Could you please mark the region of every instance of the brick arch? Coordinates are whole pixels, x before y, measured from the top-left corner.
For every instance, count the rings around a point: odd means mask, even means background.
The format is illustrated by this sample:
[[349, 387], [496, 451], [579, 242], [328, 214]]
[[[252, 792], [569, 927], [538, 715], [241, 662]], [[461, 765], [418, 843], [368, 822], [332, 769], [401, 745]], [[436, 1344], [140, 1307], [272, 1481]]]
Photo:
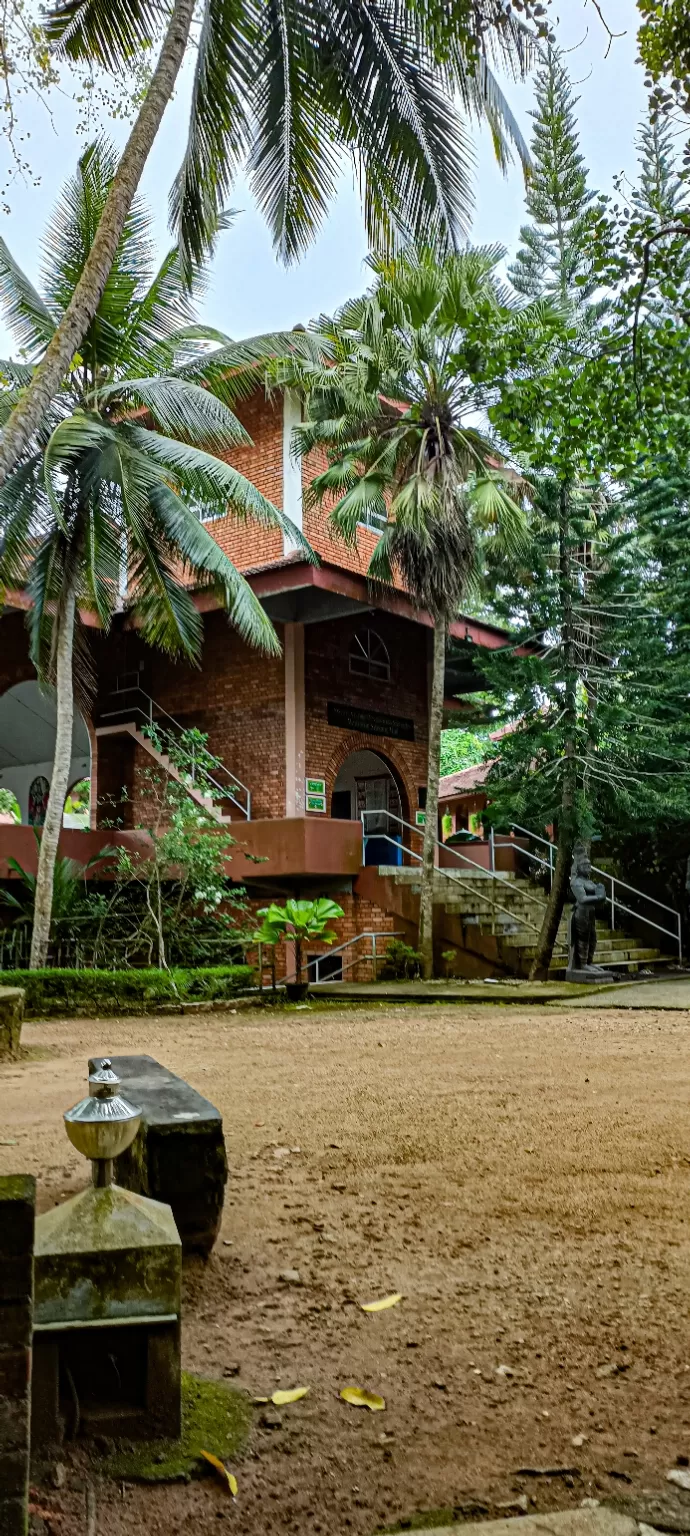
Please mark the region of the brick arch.
[[380, 746], [378, 741], [363, 733], [354, 732], [347, 736], [332, 753], [326, 772], [327, 803], [330, 807], [333, 790], [339, 771], [346, 761], [353, 753], [365, 750], [375, 753], [389, 769], [396, 781], [400, 795], [402, 816], [405, 821], [411, 823], [411, 809], [415, 799], [415, 793], [411, 789], [407, 774], [407, 767], [402, 754], [391, 748], [387, 739], [384, 749]]

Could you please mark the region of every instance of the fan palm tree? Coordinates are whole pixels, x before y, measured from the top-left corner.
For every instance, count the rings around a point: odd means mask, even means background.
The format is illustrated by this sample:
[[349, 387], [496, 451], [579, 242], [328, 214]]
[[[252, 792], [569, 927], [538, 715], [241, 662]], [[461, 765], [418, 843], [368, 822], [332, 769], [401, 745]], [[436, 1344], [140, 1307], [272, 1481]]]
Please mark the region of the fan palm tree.
[[433, 669], [429, 716], [428, 767], [420, 910], [419, 945], [426, 978], [433, 969], [433, 893], [446, 649], [449, 625], [471, 583], [476, 566], [478, 535], [488, 533], [516, 552], [525, 538], [522, 508], [512, 497], [493, 442], [467, 420], [483, 403], [482, 392], [472, 381], [482, 334], [489, 338], [507, 319], [511, 298], [496, 280], [495, 269], [503, 254], [500, 248], [468, 250], [440, 261], [430, 249], [410, 250], [389, 262], [371, 258], [376, 281], [365, 297], [345, 305], [333, 320], [322, 319], [319, 328], [332, 355], [327, 365], [287, 366], [291, 376], [308, 394], [308, 418], [297, 431], [299, 452], [326, 449], [330, 466], [312, 481], [308, 500], [329, 506], [329, 524], [352, 546], [361, 522], [383, 528], [367, 572], [372, 580], [389, 585], [397, 574], [418, 608], [427, 612], [433, 621]]
[[[195, 14], [199, 23], [187, 147], [171, 200], [174, 226], [186, 274], [208, 254], [237, 167], [246, 163], [252, 189], [268, 220], [273, 239], [282, 259], [292, 260], [310, 243], [333, 199], [345, 154], [352, 158], [362, 187], [367, 232], [375, 249], [397, 237], [438, 236], [452, 244], [466, 224], [471, 205], [472, 150], [467, 117], [488, 121], [500, 163], [505, 168], [513, 144], [526, 165], [529, 153], [491, 67], [495, 61], [518, 77], [525, 74], [533, 57], [534, 35], [500, 0], [364, 0], [53, 0], [47, 11], [47, 31], [54, 48], [69, 59], [127, 73], [133, 57], [162, 43], [156, 67], [124, 150], [90, 248], [59, 323], [52, 328], [40, 365], [4, 428], [0, 442], [0, 486], [30, 440], [94, 318], [148, 156], [192, 38]], [[459, 96], [465, 117], [453, 106]]]
[[[49, 940], [55, 862], [71, 759], [76, 645], [81, 685], [88, 681], [88, 651], [78, 616], [90, 616], [106, 631], [116, 609], [127, 603], [145, 639], [169, 653], [198, 661], [203, 624], [189, 589], [195, 584], [213, 588], [244, 640], [270, 653], [279, 651], [277, 636], [251, 589], [215, 541], [204, 520], [233, 511], [283, 529], [312, 556], [296, 527], [220, 456], [249, 439], [231, 407], [256, 382], [255, 359], [293, 344], [289, 337], [277, 336], [207, 350], [218, 334], [196, 324], [194, 296], [186, 287], [177, 250], [171, 251], [153, 275], [147, 210], [134, 200], [97, 312], [85, 335], [82, 351], [0, 493], [0, 588], [25, 589], [32, 601], [28, 616], [32, 657], [40, 678], [56, 685], [57, 721], [54, 765], [38, 868], [31, 966], [44, 964]], [[0, 303], [18, 344], [38, 352], [67, 308], [106, 203], [117, 162], [113, 149], [99, 142], [86, 150], [53, 215], [44, 238], [43, 294], [37, 293], [0, 240]], [[0, 422], [7, 417], [32, 375], [31, 364], [0, 363]], [[294, 346], [309, 347], [309, 337], [295, 335]], [[203, 271], [194, 274], [193, 290], [203, 286]]]

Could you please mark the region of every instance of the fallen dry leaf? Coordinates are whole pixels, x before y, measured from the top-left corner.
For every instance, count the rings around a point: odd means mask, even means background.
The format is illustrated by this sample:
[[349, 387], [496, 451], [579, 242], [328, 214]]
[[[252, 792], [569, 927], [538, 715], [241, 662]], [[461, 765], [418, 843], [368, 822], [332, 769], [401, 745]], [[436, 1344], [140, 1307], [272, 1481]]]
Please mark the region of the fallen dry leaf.
[[269, 1402], [269, 1398], [265, 1396], [255, 1396], [253, 1399], [254, 1404], [266, 1404]]
[[357, 1387], [346, 1387], [339, 1392], [341, 1399], [354, 1406], [366, 1407], [371, 1411], [382, 1411], [386, 1408], [385, 1400], [376, 1394]]
[[283, 1390], [277, 1390], [272, 1394], [271, 1401], [275, 1406], [283, 1406], [295, 1402], [309, 1394], [309, 1387], [297, 1387], [293, 1389]]
[[383, 1298], [379, 1299], [366, 1304], [360, 1304], [362, 1310], [368, 1313], [376, 1313], [396, 1306], [403, 1298], [402, 1293], [393, 1293]]
[[237, 1497], [238, 1485], [235, 1476], [228, 1470], [220, 1459], [204, 1450], [201, 1453], [204, 1458], [213, 1468], [224, 1483], [233, 1497]]

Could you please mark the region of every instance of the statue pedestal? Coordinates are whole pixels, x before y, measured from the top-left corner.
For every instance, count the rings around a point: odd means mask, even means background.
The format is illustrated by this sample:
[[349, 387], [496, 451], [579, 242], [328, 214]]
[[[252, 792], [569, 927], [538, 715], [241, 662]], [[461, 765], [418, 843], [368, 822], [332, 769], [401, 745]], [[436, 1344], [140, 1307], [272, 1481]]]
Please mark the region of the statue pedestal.
[[181, 1245], [170, 1207], [114, 1185], [100, 1188], [89, 1187], [36, 1220], [32, 1429], [32, 1444], [43, 1447], [61, 1443], [68, 1429], [72, 1436], [101, 1434], [131, 1439], [178, 1438], [180, 1433], [180, 1301]]
[[566, 968], [565, 981], [582, 984], [589, 983], [601, 985], [616, 983], [620, 978], [614, 973], [593, 965], [581, 968], [571, 967]]

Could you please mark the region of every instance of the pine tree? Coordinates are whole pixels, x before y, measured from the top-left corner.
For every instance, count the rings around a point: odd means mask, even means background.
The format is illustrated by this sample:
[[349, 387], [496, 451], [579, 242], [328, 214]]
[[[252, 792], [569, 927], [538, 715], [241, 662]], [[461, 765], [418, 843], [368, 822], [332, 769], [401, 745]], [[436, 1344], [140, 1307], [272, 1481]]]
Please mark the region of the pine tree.
[[688, 199], [687, 185], [680, 176], [674, 144], [674, 134], [672, 126], [667, 120], [649, 119], [640, 126], [636, 140], [640, 170], [638, 183], [631, 200], [640, 214], [652, 218], [658, 225], [670, 222], [687, 207]]
[[531, 222], [521, 228], [520, 237], [522, 244], [508, 273], [516, 290], [527, 297], [551, 296], [567, 304], [588, 300], [596, 285], [592, 272], [592, 234], [595, 193], [589, 189], [586, 165], [580, 150], [575, 111], [577, 102], [565, 67], [557, 50], [550, 49], [547, 61], [536, 77], [536, 108], [531, 114], [535, 122], [532, 138], [533, 170], [527, 187], [526, 206]]

